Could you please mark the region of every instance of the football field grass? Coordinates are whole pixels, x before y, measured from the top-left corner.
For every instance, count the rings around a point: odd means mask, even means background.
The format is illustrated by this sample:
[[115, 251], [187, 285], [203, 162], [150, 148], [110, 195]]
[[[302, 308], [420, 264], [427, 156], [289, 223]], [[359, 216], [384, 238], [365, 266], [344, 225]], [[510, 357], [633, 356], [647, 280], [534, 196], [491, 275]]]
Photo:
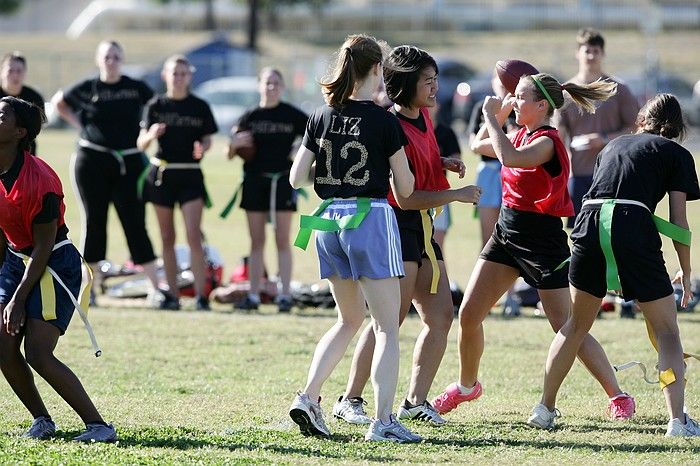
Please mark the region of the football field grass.
[[[78, 445], [69, 441], [82, 427], [79, 419], [41, 379], [36, 380], [59, 430], [58, 438], [42, 443], [19, 438], [31, 419], [5, 382], [0, 382], [0, 464], [361, 464], [365, 463], [582, 464], [700, 464], [700, 440], [664, 439], [666, 411], [658, 386], [646, 384], [635, 369], [619, 373], [621, 386], [637, 398], [637, 415], [629, 422], [613, 422], [605, 419], [606, 396], [578, 362], [564, 384], [559, 401], [562, 427], [550, 433], [531, 429], [524, 422], [541, 391], [544, 358], [553, 335], [545, 319], [528, 312], [521, 319], [505, 320], [496, 312], [485, 321], [486, 345], [480, 376], [486, 391], [482, 398], [447, 415], [449, 423], [440, 429], [410, 422], [410, 427], [425, 438], [418, 446], [364, 443], [364, 429], [328, 419], [333, 439], [323, 440], [302, 437], [286, 413], [296, 391], [303, 387], [313, 348], [323, 332], [335, 321], [335, 312], [306, 309], [282, 316], [266, 305], [257, 313], [234, 312], [229, 306], [215, 306], [213, 312], [165, 312], [122, 306], [114, 299], [91, 311], [91, 319], [104, 353], [98, 360], [91, 355], [89, 339], [76, 317], [56, 352], [80, 377], [107, 421], [115, 423], [121, 439], [113, 445]], [[226, 262], [226, 276], [248, 248], [245, 220], [238, 209], [225, 221], [216, 216], [232, 192], [239, 175], [240, 161], [226, 162], [222, 153], [224, 141], [219, 138], [204, 162], [205, 179], [216, 207], [205, 215], [204, 229], [211, 243], [220, 250]], [[592, 333], [600, 340], [614, 365], [636, 359], [653, 368], [656, 356], [647, 339], [642, 319], [624, 320], [608, 315], [596, 322]], [[448, 237], [446, 256], [450, 275], [464, 287], [478, 252], [477, 223], [469, 206], [456, 208], [455, 224]], [[64, 181], [68, 211], [67, 219], [73, 238], [79, 238], [79, 218], [67, 174], [75, 133], [46, 131], [39, 140], [39, 153], [55, 167]], [[413, 343], [420, 329], [420, 320], [410, 316], [401, 330], [401, 362], [397, 406], [407, 388]], [[446, 354], [431, 391], [431, 397], [456, 378], [458, 369], [455, 321]], [[334, 399], [343, 392], [350, 362], [350, 351], [321, 391], [324, 409], [329, 413]], [[680, 325], [686, 351], [700, 352], [700, 313], [680, 315]], [[700, 363], [689, 362], [687, 404], [691, 414], [700, 412]], [[316, 281], [316, 257], [312, 247], [307, 253], [295, 252], [296, 279], [307, 282]], [[128, 257], [116, 216], [111, 216], [109, 258], [118, 264]], [[700, 228], [700, 203], [690, 203], [689, 216], [693, 230]], [[149, 211], [150, 231], [156, 250], [160, 249], [154, 215]], [[663, 242], [670, 271], [677, 266], [670, 243]], [[476, 156], [469, 158], [469, 180], [473, 177]], [[371, 413], [373, 407], [371, 388], [364, 393]], [[309, 211], [316, 200], [303, 201], [300, 210]], [[273, 254], [268, 250], [268, 267], [274, 272]], [[698, 267], [697, 252], [693, 253], [693, 264]]]

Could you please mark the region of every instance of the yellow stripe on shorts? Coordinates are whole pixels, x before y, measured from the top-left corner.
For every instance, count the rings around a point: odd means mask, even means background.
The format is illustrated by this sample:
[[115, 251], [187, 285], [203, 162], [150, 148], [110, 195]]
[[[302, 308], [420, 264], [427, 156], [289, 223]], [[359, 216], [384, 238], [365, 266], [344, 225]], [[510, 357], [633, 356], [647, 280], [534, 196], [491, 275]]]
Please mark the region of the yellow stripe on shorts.
[[[45, 270], [41, 277], [39, 285], [40, 285], [40, 290], [42, 310], [42, 318], [47, 321], [57, 319], [56, 308], [56, 293], [54, 285], [53, 278], [48, 270]], [[22, 259], [26, 269], [28, 264], [29, 258], [25, 259]]]
[[432, 267], [432, 277], [430, 289], [430, 294], [436, 294], [440, 276], [440, 271], [435, 251], [432, 244], [432, 226], [431, 217], [428, 210], [420, 210], [422, 221], [424, 241], [424, 248]]
[[40, 286], [42, 309], [42, 316], [44, 320], [48, 321], [57, 319], [56, 308], [56, 290], [55, 290], [53, 278], [47, 269], [43, 274], [40, 281]]

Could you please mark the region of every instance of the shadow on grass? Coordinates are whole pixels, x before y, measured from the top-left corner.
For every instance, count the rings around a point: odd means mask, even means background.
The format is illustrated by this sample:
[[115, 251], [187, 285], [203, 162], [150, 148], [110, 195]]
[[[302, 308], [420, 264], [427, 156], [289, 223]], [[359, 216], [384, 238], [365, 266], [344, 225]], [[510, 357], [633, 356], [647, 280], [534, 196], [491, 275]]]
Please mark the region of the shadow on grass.
[[[535, 430], [524, 423], [512, 423], [495, 421], [489, 424], [493, 426], [498, 426], [503, 429], [497, 433], [461, 439], [447, 439], [425, 438], [423, 444], [468, 448], [494, 446], [521, 447], [543, 449], [565, 449], [604, 452], [608, 451], [657, 453], [679, 451], [679, 445], [675, 443], [661, 444], [667, 439], [663, 436], [664, 430], [657, 427], [649, 427], [627, 423], [607, 426], [602, 426], [598, 424], [576, 425], [572, 426], [564, 424], [550, 432]], [[559, 440], [558, 432], [565, 432], [588, 433], [601, 431], [621, 434], [627, 432], [635, 434], [654, 434], [660, 436], [657, 444], [612, 443], [608, 442], [564, 441]], [[527, 430], [551, 436], [551, 439], [531, 439], [513, 438], [503, 434], [505, 430], [517, 431], [519, 433]], [[687, 446], [681, 447], [685, 452], [700, 453], [700, 444], [688, 442]], [[473, 427], [465, 424], [465, 428], [469, 429]]]
[[[364, 461], [387, 462], [403, 461], [402, 458], [372, 454], [362, 449], [345, 448], [357, 440], [357, 436], [334, 434], [330, 440], [307, 440], [296, 432], [289, 432], [249, 429], [237, 430], [230, 433], [213, 435], [205, 431], [187, 428], [146, 429], [119, 429], [119, 447], [168, 448], [178, 450], [200, 449], [204, 447], [222, 449], [232, 451], [250, 451], [263, 450], [283, 455], [296, 455], [319, 458], [340, 459], [356, 458]], [[306, 445], [310, 441], [315, 443]], [[68, 439], [73, 437], [66, 435]]]

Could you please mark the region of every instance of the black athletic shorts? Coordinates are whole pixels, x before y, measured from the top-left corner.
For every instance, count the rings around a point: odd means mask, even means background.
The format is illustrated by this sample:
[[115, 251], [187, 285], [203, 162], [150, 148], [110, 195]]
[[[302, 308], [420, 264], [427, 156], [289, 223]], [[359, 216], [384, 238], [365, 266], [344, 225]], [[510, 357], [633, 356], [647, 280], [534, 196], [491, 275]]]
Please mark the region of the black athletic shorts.
[[[623, 295], [626, 300], [636, 299], [642, 302], [652, 301], [672, 294], [673, 290], [661, 249], [662, 242], [651, 215], [647, 210], [639, 206], [619, 204], [615, 206], [612, 225], [612, 248], [616, 261]], [[599, 205], [588, 205], [583, 207], [577, 218], [576, 224], [571, 236], [573, 242], [571, 263], [569, 269], [569, 280], [574, 287], [598, 297], [603, 297], [607, 291], [605, 259], [599, 241]]]
[[[247, 173], [243, 182], [242, 195], [240, 207], [244, 210], [266, 212], [270, 210], [271, 179], [263, 174]], [[291, 187], [288, 174], [280, 177], [277, 183], [276, 196], [276, 211], [297, 211], [297, 195], [295, 190]]]
[[[428, 257], [425, 248], [425, 244], [422, 230], [419, 231], [412, 229], [401, 228], [399, 225], [399, 232], [401, 241], [402, 255], [403, 262], [416, 262], [420, 265], [423, 259], [427, 259]], [[437, 260], [443, 260], [442, 252], [437, 242], [433, 239], [433, 235], [431, 233], [431, 244], [435, 252]]]
[[158, 167], [151, 166], [143, 187], [143, 198], [145, 202], [150, 202], [156, 205], [173, 208], [177, 202], [181, 205], [196, 199], [207, 199], [207, 194], [202, 173], [200, 169], [166, 169], [162, 174], [159, 185], [157, 185], [158, 175]]
[[537, 213], [520, 211], [503, 206], [492, 236], [484, 247], [480, 255], [481, 259], [506, 265], [516, 269], [529, 285], [537, 289], [550, 289], [569, 288], [567, 266], [555, 270], [570, 256], [567, 237], [560, 218]]

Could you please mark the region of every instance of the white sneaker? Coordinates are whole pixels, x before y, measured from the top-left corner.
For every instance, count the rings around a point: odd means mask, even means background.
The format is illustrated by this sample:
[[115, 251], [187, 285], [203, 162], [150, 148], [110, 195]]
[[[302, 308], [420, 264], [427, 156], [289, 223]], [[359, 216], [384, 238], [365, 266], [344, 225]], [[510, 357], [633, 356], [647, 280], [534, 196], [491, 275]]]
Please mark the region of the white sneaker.
[[311, 401], [307, 394], [298, 392], [289, 410], [289, 414], [292, 419], [299, 427], [302, 435], [309, 436], [318, 436], [326, 438], [330, 438], [330, 432], [325, 423], [323, 418], [323, 414], [319, 403]]
[[669, 421], [665, 436], [670, 437], [676, 436], [683, 437], [695, 437], [700, 436], [700, 427], [696, 421], [691, 418], [686, 414], [685, 417], [686, 422], [682, 424], [681, 419], [675, 418]]
[[41, 416], [34, 419], [30, 428], [21, 437], [43, 440], [53, 437], [55, 435], [56, 427], [55, 423], [51, 419]]
[[106, 424], [93, 423], [95, 424], [87, 424], [85, 432], [73, 438], [74, 441], [85, 442], [113, 442], [117, 440], [117, 434], [115, 428], [110, 424], [104, 425]]
[[401, 443], [413, 443], [423, 441], [421, 436], [414, 434], [400, 423], [393, 414], [390, 417], [390, 424], [385, 424], [380, 420], [377, 419], [373, 420], [365, 436], [365, 441], [387, 441]]
[[436, 426], [443, 426], [447, 421], [443, 418], [442, 418], [435, 408], [426, 400], [421, 404], [411, 407], [407, 407], [408, 402], [406, 401], [401, 405], [397, 414], [399, 419], [424, 421]]
[[360, 397], [356, 397], [345, 399], [341, 396], [335, 404], [334, 402], [333, 410], [332, 412], [334, 417], [344, 420], [349, 423], [354, 424], [370, 424], [371, 420], [366, 413], [363, 405], [367, 403]]
[[538, 403], [533, 409], [530, 416], [527, 421], [527, 424], [533, 427], [544, 429], [551, 429], [555, 428], [555, 419], [561, 416], [559, 412], [556, 408], [554, 410], [550, 411], [547, 407], [540, 403]]

